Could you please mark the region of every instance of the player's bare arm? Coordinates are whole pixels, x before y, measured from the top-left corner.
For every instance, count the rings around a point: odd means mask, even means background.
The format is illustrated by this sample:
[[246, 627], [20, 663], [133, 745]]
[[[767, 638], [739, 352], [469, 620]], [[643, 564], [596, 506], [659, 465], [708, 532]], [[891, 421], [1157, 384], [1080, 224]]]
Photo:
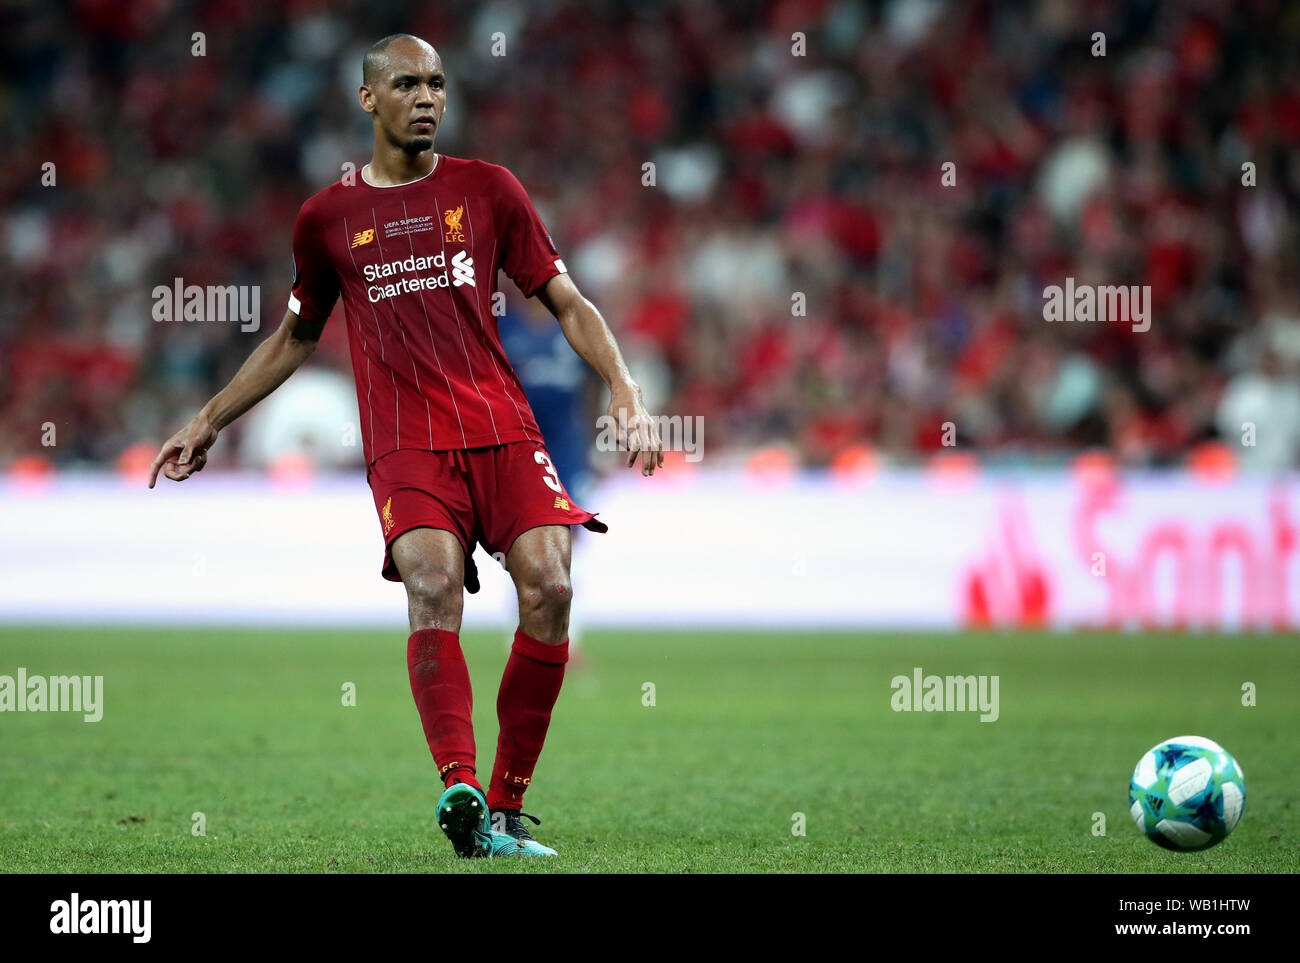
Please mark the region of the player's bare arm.
[[558, 321], [566, 338], [577, 354], [595, 370], [610, 390], [611, 396], [608, 413], [618, 426], [619, 441], [628, 447], [627, 466], [632, 467], [640, 454], [642, 475], [650, 475], [663, 464], [662, 444], [657, 423], [645, 407], [641, 389], [632, 378], [613, 334], [602, 316], [592, 303], [583, 296], [568, 274], [562, 273], [552, 278], [537, 292], [537, 296]]
[[324, 320], [304, 321], [292, 311], [287, 311], [280, 327], [251, 354], [228, 385], [205, 405], [190, 423], [167, 440], [152, 463], [148, 486], [153, 489], [160, 469], [167, 478], [179, 482], [202, 470], [206, 463], [208, 451], [217, 439], [219, 432], [280, 386], [315, 350], [323, 329]]

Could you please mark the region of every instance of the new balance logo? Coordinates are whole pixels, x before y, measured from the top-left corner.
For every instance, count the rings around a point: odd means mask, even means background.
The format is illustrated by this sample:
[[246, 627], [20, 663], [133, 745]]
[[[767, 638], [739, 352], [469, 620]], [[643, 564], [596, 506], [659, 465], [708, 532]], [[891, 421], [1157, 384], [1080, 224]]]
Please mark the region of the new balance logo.
[[372, 229], [366, 229], [353, 235], [351, 247], [354, 248], [370, 243], [374, 240], [375, 231]]
[[475, 287], [475, 276], [473, 260], [464, 250], [454, 256], [452, 260], [452, 272], [455, 286], [467, 285]]

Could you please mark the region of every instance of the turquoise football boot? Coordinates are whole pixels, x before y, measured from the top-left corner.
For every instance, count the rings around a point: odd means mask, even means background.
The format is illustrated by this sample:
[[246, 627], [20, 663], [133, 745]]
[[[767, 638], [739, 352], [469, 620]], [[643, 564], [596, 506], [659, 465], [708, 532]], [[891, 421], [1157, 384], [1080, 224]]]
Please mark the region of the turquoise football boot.
[[444, 791], [436, 805], [436, 813], [439, 826], [451, 842], [457, 856], [464, 858], [480, 858], [494, 855], [495, 842], [490, 827], [486, 798], [481, 790], [464, 783], [455, 783]]
[[557, 851], [534, 840], [517, 841], [520, 851], [520, 855], [535, 856], [558, 856]]
[[491, 858], [515, 857], [524, 854], [518, 841], [506, 834], [497, 832], [490, 832], [491, 844]]
[[539, 856], [550, 856], [557, 855], [556, 851], [533, 840], [518, 840], [509, 834], [497, 832], [491, 832], [492, 858]]
[[513, 810], [497, 809], [490, 812], [490, 826], [494, 836], [506, 836], [517, 843], [518, 852], [513, 855], [543, 856], [553, 856], [558, 855], [555, 850], [536, 841], [521, 820], [521, 816], [529, 819], [536, 825], [540, 825], [540, 820], [529, 814]]

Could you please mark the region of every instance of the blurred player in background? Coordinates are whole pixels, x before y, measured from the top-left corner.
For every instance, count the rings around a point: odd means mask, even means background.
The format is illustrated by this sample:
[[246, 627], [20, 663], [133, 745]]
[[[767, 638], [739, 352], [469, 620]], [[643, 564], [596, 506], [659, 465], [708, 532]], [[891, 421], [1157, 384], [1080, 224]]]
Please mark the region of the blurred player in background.
[[[610, 417], [625, 417], [628, 462], [650, 475], [663, 461], [657, 430], [606, 322], [576, 288], [524, 189], [509, 171], [493, 164], [438, 155], [432, 148], [448, 102], [442, 60], [427, 42], [403, 33], [376, 42], [365, 55], [359, 103], [372, 116], [375, 152], [354, 183], [346, 178], [310, 198], [300, 209], [293, 242], [296, 275], [282, 327], [256, 349], [230, 383], [162, 447], [151, 468], [150, 488], [160, 473], [179, 482], [202, 470], [220, 431], [281, 385], [312, 353], [338, 297], [344, 300], [367, 470], [385, 542], [383, 577], [405, 583], [409, 613], [408, 666], [412, 690], [429, 746], [446, 788], [436, 807], [438, 821], [459, 856], [552, 855], [521, 823], [521, 805], [544, 741], [567, 663], [572, 524], [606, 530], [565, 488], [516, 374], [503, 350], [493, 312], [498, 268], [506, 272], [526, 298], [535, 296], [557, 320], [566, 341], [611, 389]], [[520, 621], [498, 694], [499, 739], [489, 790], [477, 780], [470, 680], [459, 640], [464, 590], [479, 590], [472, 556], [476, 542], [502, 556], [516, 587]]]

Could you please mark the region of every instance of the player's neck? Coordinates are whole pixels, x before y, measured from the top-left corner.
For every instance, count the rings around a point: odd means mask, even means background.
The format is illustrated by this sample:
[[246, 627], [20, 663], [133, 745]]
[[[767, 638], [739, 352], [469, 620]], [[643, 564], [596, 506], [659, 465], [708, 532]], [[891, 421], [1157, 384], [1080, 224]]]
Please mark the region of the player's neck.
[[399, 149], [380, 150], [377, 148], [370, 162], [362, 168], [362, 176], [366, 183], [378, 187], [387, 187], [398, 186], [424, 178], [434, 170], [439, 160], [438, 154], [431, 149], [412, 156]]

